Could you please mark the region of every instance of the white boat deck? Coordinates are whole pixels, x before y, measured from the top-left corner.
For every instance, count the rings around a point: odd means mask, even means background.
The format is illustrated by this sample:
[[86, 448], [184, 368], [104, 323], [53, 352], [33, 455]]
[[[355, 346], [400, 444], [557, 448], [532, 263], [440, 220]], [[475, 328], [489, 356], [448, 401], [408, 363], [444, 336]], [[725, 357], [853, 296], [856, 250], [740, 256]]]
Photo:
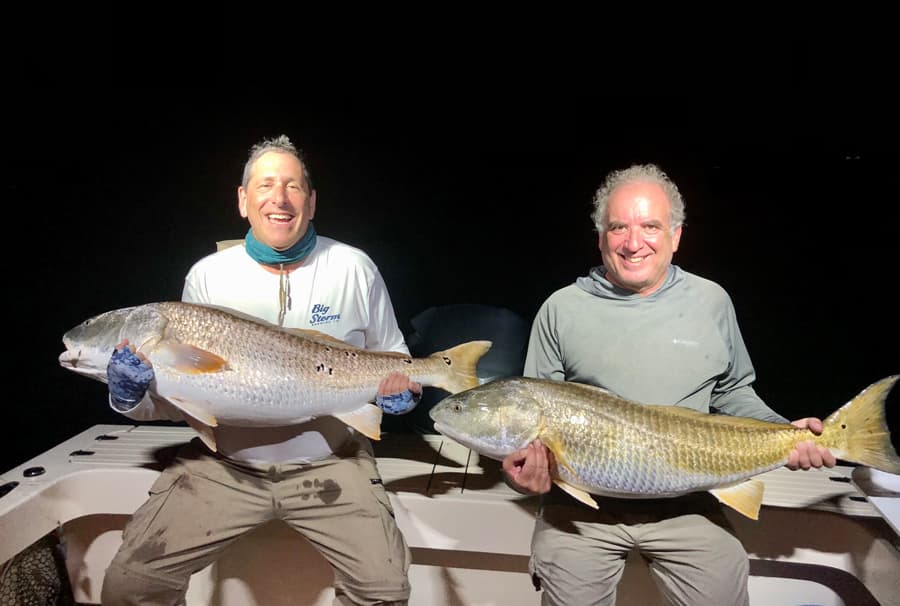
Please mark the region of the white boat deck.
[[[381, 473], [394, 505], [398, 522], [413, 552], [411, 604], [486, 605], [539, 604], [539, 596], [531, 586], [527, 565], [536, 500], [515, 493], [502, 482], [499, 463], [486, 459], [439, 435], [396, 434], [375, 443]], [[751, 556], [751, 603], [769, 606], [808, 603], [837, 606], [900, 605], [900, 562], [897, 514], [900, 492], [882, 491], [878, 497], [865, 494], [854, 480], [853, 467], [839, 466], [831, 470], [800, 472], [778, 469], [759, 476], [765, 483], [764, 508], [757, 523], [729, 510], [729, 519]], [[142, 503], [162, 464], [178, 446], [196, 435], [189, 428], [149, 425], [96, 425], [0, 477], [0, 562], [6, 561], [49, 532], [60, 527], [67, 546], [67, 566], [78, 602], [97, 603], [103, 572], [119, 543], [127, 516]], [[220, 562], [193, 576], [188, 604], [330, 604], [330, 568], [303, 539], [282, 525], [267, 525], [232, 546]], [[621, 586], [619, 604], [656, 604], [659, 598], [636, 557]]]

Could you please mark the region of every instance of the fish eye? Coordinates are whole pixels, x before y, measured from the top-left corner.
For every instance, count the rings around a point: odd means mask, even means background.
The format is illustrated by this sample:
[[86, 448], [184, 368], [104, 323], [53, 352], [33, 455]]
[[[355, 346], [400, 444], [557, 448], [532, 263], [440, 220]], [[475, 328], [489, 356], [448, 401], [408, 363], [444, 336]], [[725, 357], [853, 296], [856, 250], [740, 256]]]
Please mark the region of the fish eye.
[[453, 405], [453, 410], [457, 412], [461, 412], [462, 408], [461, 404], [457, 403]]

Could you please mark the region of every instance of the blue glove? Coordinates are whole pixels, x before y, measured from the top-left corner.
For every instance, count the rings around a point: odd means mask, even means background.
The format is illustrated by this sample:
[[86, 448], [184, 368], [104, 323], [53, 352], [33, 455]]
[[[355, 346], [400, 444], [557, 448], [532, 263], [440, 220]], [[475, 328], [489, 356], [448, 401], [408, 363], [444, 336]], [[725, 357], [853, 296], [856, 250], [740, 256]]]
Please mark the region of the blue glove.
[[376, 404], [387, 413], [396, 415], [400, 414], [404, 414], [412, 410], [418, 404], [418, 400], [411, 391], [407, 389], [400, 393], [386, 396], [376, 395]]
[[136, 406], [143, 398], [154, 376], [154, 370], [144, 362], [126, 345], [121, 351], [114, 350], [107, 367], [107, 373], [110, 397], [112, 405], [121, 412], [126, 412]]

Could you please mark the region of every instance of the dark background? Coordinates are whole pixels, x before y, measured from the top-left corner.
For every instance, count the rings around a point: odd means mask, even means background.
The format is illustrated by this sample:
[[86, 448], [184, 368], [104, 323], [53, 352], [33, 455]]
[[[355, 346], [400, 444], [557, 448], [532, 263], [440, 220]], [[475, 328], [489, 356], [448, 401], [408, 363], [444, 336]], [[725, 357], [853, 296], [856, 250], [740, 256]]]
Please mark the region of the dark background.
[[[791, 55], [728, 65], [727, 83], [713, 85], [703, 76], [680, 88], [647, 80], [644, 87], [605, 86], [599, 74], [584, 74], [585, 87], [556, 88], [537, 78], [514, 86], [485, 77], [469, 86], [431, 84], [376, 90], [322, 86], [298, 92], [243, 85], [228, 89], [111, 88], [101, 92], [75, 86], [20, 95], [7, 123], [5, 197], [7, 220], [4, 305], [7, 331], [1, 468], [8, 470], [94, 424], [128, 422], [108, 409], [105, 386], [59, 368], [62, 333], [89, 316], [118, 307], [180, 298], [183, 278], [192, 263], [214, 250], [216, 240], [242, 237], [248, 226], [237, 213], [236, 191], [249, 147], [262, 138], [285, 133], [303, 150], [318, 191], [317, 231], [366, 250], [383, 272], [403, 331], [410, 333], [409, 318], [430, 306], [472, 302], [508, 308], [530, 322], [543, 299], [600, 262], [590, 215], [592, 194], [608, 171], [635, 162], [655, 162], [670, 174], [686, 197], [687, 219], [675, 264], [720, 283], [730, 292], [758, 377], [756, 391], [785, 417], [826, 416], [872, 382], [899, 372], [897, 294], [899, 228], [896, 106], [868, 73], [837, 52], [821, 56]], [[891, 426], [899, 427], [900, 394], [891, 394]]]

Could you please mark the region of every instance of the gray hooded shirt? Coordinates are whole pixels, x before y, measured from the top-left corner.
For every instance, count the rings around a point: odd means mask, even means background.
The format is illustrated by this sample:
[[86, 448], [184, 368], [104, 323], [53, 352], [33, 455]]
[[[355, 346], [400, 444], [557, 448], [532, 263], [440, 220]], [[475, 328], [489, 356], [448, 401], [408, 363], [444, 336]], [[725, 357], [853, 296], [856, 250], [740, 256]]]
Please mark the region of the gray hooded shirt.
[[647, 297], [616, 287], [608, 280], [603, 266], [593, 268], [589, 275], [553, 293], [541, 306], [533, 323], [524, 370], [526, 376], [578, 382], [599, 386], [630, 400], [644, 403], [683, 406], [707, 412], [713, 407], [726, 414], [777, 422], [788, 422], [767, 406], [754, 391], [755, 372], [740, 332], [732, 302], [726, 291], [717, 284], [671, 265], [663, 285]]

